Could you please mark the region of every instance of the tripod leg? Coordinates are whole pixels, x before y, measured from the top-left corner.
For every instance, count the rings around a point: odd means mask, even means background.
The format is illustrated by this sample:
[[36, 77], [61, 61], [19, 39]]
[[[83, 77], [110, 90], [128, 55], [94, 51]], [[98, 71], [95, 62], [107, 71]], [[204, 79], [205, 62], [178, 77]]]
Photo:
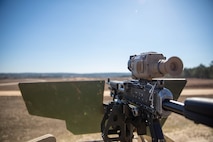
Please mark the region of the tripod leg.
[[162, 130], [160, 123], [158, 119], [151, 119], [149, 123], [149, 126], [152, 138], [152, 142], [165, 142], [164, 136]]

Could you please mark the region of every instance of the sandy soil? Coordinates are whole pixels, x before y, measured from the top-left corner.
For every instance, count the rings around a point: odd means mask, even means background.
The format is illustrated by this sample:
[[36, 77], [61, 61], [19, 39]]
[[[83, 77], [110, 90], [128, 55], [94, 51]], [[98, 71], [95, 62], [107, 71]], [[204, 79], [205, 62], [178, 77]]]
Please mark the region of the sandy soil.
[[[204, 96], [209, 95], [213, 95], [213, 89], [209, 88], [210, 89], [203, 88], [205, 89], [198, 88], [200, 89], [184, 89], [181, 94], [183, 96], [198, 96], [202, 95]], [[21, 96], [21, 92], [17, 90], [13, 91], [0, 91], [0, 96]], [[110, 93], [110, 91], [109, 90], [105, 90], [107, 91], [104, 91], [104, 96], [111, 96], [109, 95]]]

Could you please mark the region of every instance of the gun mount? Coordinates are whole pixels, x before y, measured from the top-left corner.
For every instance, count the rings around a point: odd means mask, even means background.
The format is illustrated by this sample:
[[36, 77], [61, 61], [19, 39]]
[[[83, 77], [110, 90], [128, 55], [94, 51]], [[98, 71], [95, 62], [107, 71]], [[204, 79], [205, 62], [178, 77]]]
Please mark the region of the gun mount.
[[[213, 108], [213, 99], [187, 99], [184, 103], [176, 102], [179, 96], [186, 83], [186, 79], [156, 78], [158, 77], [162, 77], [166, 74], [175, 75], [175, 76], [181, 74], [183, 67], [182, 61], [177, 57], [172, 57], [167, 60], [163, 55], [155, 52], [149, 52], [138, 55], [130, 56], [130, 60], [128, 62], [128, 69], [131, 71], [133, 79], [125, 81], [108, 81], [111, 96], [113, 99], [109, 104], [103, 104], [104, 81], [85, 81], [63, 82], [22, 83], [18, 84], [29, 113], [35, 115], [59, 119], [65, 120], [68, 130], [75, 134], [80, 134], [101, 132], [104, 141], [114, 141], [131, 142], [134, 136], [132, 132], [137, 132], [139, 136], [150, 135], [153, 142], [164, 142], [165, 140], [162, 129], [162, 126], [171, 112], [173, 112], [182, 115], [196, 123], [200, 123], [213, 128], [213, 116], [211, 112]], [[150, 134], [146, 131], [149, 130]]]

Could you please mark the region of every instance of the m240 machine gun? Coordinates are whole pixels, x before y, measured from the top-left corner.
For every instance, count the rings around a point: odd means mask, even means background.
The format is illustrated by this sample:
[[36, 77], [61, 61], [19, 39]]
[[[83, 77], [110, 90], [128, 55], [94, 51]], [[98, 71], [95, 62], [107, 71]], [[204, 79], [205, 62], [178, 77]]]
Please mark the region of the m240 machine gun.
[[[187, 99], [184, 103], [182, 103], [175, 101], [180, 93], [180, 92], [185, 85], [186, 81], [179, 79], [174, 80], [158, 79], [155, 77], [161, 77], [168, 73], [172, 75], [178, 75], [182, 72], [183, 66], [182, 61], [177, 57], [172, 57], [166, 61], [164, 55], [152, 52], [131, 56], [128, 64], [128, 69], [131, 71], [133, 80], [123, 81], [124, 82], [114, 81], [108, 81], [109, 86], [110, 84], [111, 95], [114, 101], [107, 105], [105, 110], [106, 110], [101, 126], [102, 136], [105, 141], [132, 141], [133, 135], [133, 131], [137, 131], [138, 135], [143, 135], [147, 134], [147, 128], [148, 126], [153, 142], [165, 141], [163, 133], [161, 127], [165, 120], [171, 112], [174, 112], [182, 115], [189, 119], [193, 120], [197, 123], [201, 123], [211, 127], [213, 127], [213, 115], [211, 111], [213, 107], [213, 101], [208, 99], [194, 98]], [[168, 81], [169, 83], [174, 82], [179, 82], [180, 86], [169, 86]], [[167, 88], [165, 86], [169, 87]]]
[[183, 64], [181, 60], [177, 57], [172, 57], [167, 60], [163, 55], [155, 52], [148, 52], [138, 55], [130, 56], [128, 63], [128, 68], [132, 74], [132, 79], [125, 81], [112, 81], [108, 80], [110, 94], [113, 99], [111, 102], [103, 104], [104, 81], [89, 81], [55, 82], [29, 83], [20, 83], [19, 85], [21, 92], [29, 113], [33, 115], [43, 116], [53, 118], [61, 119], [66, 121], [67, 129], [71, 131], [74, 134], [81, 134], [99, 132], [101, 131], [104, 142], [113, 141], [131, 142], [134, 136], [134, 132], [141, 136], [148, 134], [153, 142], [165, 141], [162, 129], [162, 126], [171, 112], [174, 112], [184, 116], [196, 123], [200, 123], [213, 128], [213, 113], [211, 112], [213, 109], [213, 100], [200, 98], [187, 98], [184, 103], [176, 102], [179, 96], [186, 83], [186, 79], [158, 78], [168, 74], [174, 76], [178, 75], [182, 72]]

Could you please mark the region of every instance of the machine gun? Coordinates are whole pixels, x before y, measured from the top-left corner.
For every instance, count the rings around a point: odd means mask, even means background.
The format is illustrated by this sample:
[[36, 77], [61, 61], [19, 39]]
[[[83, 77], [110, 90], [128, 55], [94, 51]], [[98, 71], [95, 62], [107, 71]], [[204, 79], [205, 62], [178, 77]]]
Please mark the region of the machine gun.
[[164, 135], [161, 127], [171, 112], [174, 112], [184, 116], [187, 118], [192, 120], [196, 123], [204, 124], [210, 127], [213, 127], [213, 115], [211, 112], [213, 108], [213, 100], [200, 98], [190, 98], [181, 103], [176, 101], [180, 94], [186, 83], [186, 79], [158, 78], [168, 74], [174, 76], [178, 75], [182, 72], [183, 64], [181, 60], [177, 57], [172, 57], [167, 60], [163, 55], [155, 52], [149, 52], [138, 55], [130, 56], [128, 63], [128, 68], [132, 74], [132, 79], [125, 81], [112, 81], [108, 80], [110, 94], [113, 99], [111, 102], [103, 104], [104, 81], [83, 81], [61, 82], [24, 83], [20, 83], [19, 85], [21, 92], [29, 113], [33, 115], [43, 116], [53, 118], [61, 119], [66, 121], [67, 129], [69, 130], [74, 134], [81, 134], [99, 132], [101, 131], [104, 142], [113, 141], [131, 142], [134, 136], [134, 132], [141, 136], [147, 134], [151, 136], [153, 142], [161, 141], [165, 141]]
[[[173, 100], [173, 93], [169, 89], [165, 88], [164, 82], [168, 82], [170, 80], [160, 79], [156, 79], [156, 77], [161, 77], [168, 73], [172, 75], [179, 75], [182, 71], [183, 65], [181, 60], [177, 57], [172, 57], [166, 61], [164, 55], [153, 52], [151, 52], [138, 55], [130, 56], [130, 59], [128, 63], [128, 69], [131, 71], [133, 80], [130, 80], [121, 82], [117, 81], [112, 81], [108, 80], [109, 88], [114, 101], [105, 106], [105, 114], [101, 124], [102, 138], [103, 136], [104, 141], [123, 141], [128, 142], [132, 141], [133, 136], [133, 132], [136, 131], [138, 135], [147, 135], [147, 128], [148, 126], [153, 142], [165, 141], [163, 133], [161, 126], [164, 122], [165, 118], [167, 118], [171, 112], [174, 112], [182, 115], [189, 119], [193, 120], [197, 123], [201, 123], [211, 127], [213, 127], [213, 115], [211, 111], [213, 107], [213, 100], [206, 99], [200, 98], [192, 98], [188, 99], [183, 103], [178, 102]], [[175, 80], [181, 82], [185, 86], [186, 80]], [[179, 94], [182, 89], [183, 88], [179, 88], [175, 95]], [[177, 88], [183, 86], [174, 86]], [[175, 90], [173, 87], [173, 91]]]

